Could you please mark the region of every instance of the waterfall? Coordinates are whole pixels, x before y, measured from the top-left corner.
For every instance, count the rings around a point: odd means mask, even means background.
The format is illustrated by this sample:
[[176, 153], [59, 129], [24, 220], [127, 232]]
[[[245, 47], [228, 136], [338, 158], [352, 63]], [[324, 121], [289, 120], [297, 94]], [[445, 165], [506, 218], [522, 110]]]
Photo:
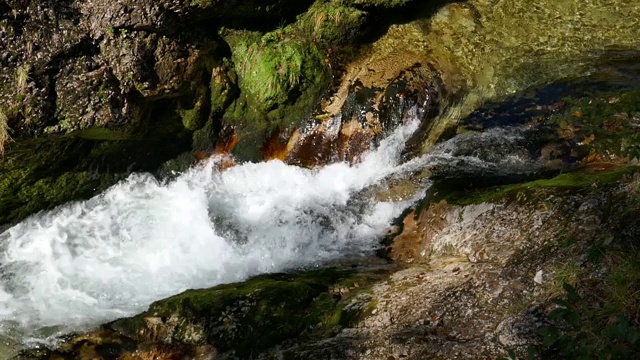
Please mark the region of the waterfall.
[[144, 311], [151, 302], [193, 288], [202, 288], [245, 279], [253, 275], [321, 265], [328, 261], [371, 254], [379, 245], [379, 239], [394, 218], [424, 194], [424, 188], [405, 199], [376, 201], [373, 186], [383, 187], [389, 179], [405, 178], [424, 169], [435, 171], [523, 172], [536, 170], [535, 161], [523, 156], [525, 128], [494, 129], [483, 133], [465, 133], [441, 144], [424, 156], [402, 163], [400, 159], [405, 142], [419, 126], [416, 119], [396, 129], [358, 164], [335, 163], [318, 169], [305, 169], [275, 161], [241, 164], [221, 172], [217, 170], [216, 159], [200, 164], [171, 180], [160, 181], [148, 174], [135, 174], [92, 199], [66, 204], [53, 210], [36, 214], [0, 234], [0, 335], [22, 343], [89, 328], [98, 324]]
[[63, 205], [51, 211], [36, 214], [0, 234], [0, 334], [17, 334], [41, 338], [47, 335], [79, 329], [143, 311], [151, 302], [191, 288], [201, 288], [245, 279], [252, 275], [321, 264], [327, 260], [370, 253], [377, 245], [377, 239], [396, 215], [413, 200], [379, 203], [357, 198], [357, 193], [396, 171], [404, 142], [418, 126], [414, 121], [397, 129], [358, 164], [335, 163], [315, 170], [290, 166], [278, 161], [242, 164], [221, 172], [216, 169], [216, 159], [199, 165], [169, 181], [160, 181], [148, 174], [135, 174], [92, 199]]

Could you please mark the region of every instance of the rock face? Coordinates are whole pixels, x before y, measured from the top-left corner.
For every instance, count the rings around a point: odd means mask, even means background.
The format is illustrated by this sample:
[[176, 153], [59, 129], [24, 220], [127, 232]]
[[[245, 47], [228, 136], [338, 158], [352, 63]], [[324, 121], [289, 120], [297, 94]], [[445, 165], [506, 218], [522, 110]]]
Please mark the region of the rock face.
[[[32, 166], [23, 151], [32, 137], [55, 148], [59, 137], [90, 130], [106, 162], [113, 162], [113, 166], [101, 167], [93, 163], [78, 167], [52, 168], [50, 187], [68, 183], [60, 174], [90, 172], [101, 185], [74, 174], [73, 186], [88, 190], [61, 189], [62, 193], [74, 194], [65, 200], [85, 197], [132, 171], [156, 171], [162, 162], [178, 157], [163, 169], [183, 169], [195, 160], [187, 155], [190, 151], [210, 152], [223, 131], [233, 128], [241, 141], [233, 153], [242, 160], [263, 158], [259, 148], [269, 149], [268, 139], [288, 136], [317, 110], [320, 99], [330, 87], [334, 58], [333, 48], [350, 47], [368, 18], [383, 10], [405, 6], [410, 1], [367, 1], [339, 2], [278, 0], [268, 1], [190, 1], [174, 0], [152, 1], [12, 1], [0, 4], [0, 152], [8, 155], [0, 159], [4, 182], [11, 182], [12, 186], [2, 188], [0, 223], [18, 220], [33, 211], [53, 206], [63, 201], [63, 197], [51, 196], [45, 201], [22, 194], [17, 201], [7, 199], [19, 189], [28, 188], [40, 180], [32, 172], [19, 169], [22, 165]], [[123, 146], [122, 140], [141, 140], [136, 146], [151, 147], [147, 155], [130, 159], [124, 170], [119, 170], [124, 157], [117, 154]], [[65, 153], [47, 154], [43, 145], [36, 156], [46, 159], [54, 157], [69, 165], [80, 149], [67, 147]], [[369, 136], [356, 136], [354, 148], [341, 158], [354, 158], [367, 147]], [[162, 143], [171, 143], [170, 150], [154, 148]]]
[[[318, 89], [326, 86], [324, 56], [316, 40], [326, 46], [345, 44], [354, 38], [369, 9], [403, 5], [409, 1], [379, 2], [357, 1], [343, 6], [315, 4], [311, 1], [287, 1], [277, 0], [265, 2], [215, 1], [130, 1], [118, 2], [97, 0], [88, 2], [41, 2], [7, 1], [0, 8], [0, 45], [3, 49], [0, 96], [2, 108], [16, 137], [49, 133], [63, 133], [95, 126], [117, 126], [136, 122], [149, 115], [149, 107], [163, 100], [174, 99], [173, 108], [191, 109], [195, 106], [209, 107], [208, 90], [213, 69], [222, 65], [225, 58], [234, 60], [245, 102], [259, 112], [269, 112], [289, 102], [293, 103], [311, 87], [315, 95], [304, 101], [307, 112], [316, 105]], [[262, 42], [251, 36], [244, 36], [240, 42], [229, 41], [234, 50], [232, 54], [227, 43], [217, 35], [217, 30], [224, 27], [264, 31]], [[267, 31], [284, 22], [293, 24], [280, 33]], [[356, 18], [352, 20], [334, 15], [344, 11], [353, 12]], [[308, 30], [311, 15], [316, 15], [317, 27]], [[296, 16], [307, 11], [306, 15], [296, 21]], [[271, 115], [274, 120], [287, 114]], [[224, 104], [224, 99], [215, 100]], [[334, 34], [338, 30], [346, 33]]]

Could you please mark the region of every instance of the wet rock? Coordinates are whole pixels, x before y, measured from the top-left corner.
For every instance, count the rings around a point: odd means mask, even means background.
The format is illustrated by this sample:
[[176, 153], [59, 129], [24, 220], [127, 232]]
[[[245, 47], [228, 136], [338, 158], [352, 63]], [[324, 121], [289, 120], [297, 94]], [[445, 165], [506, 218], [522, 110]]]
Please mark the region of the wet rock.
[[390, 258], [396, 261], [402, 261], [410, 263], [419, 262], [428, 262], [430, 257], [431, 245], [434, 235], [449, 225], [452, 220], [451, 216], [448, 212], [449, 206], [445, 201], [431, 206], [426, 210], [419, 213], [412, 212], [405, 217], [403, 221], [402, 231], [393, 241], [390, 248], [389, 253]]
[[[343, 102], [338, 99], [325, 107], [327, 113], [319, 117], [288, 139], [288, 152], [285, 158], [290, 163], [307, 167], [314, 167], [335, 161], [358, 162], [361, 156], [374, 144], [382, 139], [398, 126], [413, 118], [418, 118], [421, 123], [420, 129], [416, 134], [416, 139], [428, 132], [430, 121], [439, 110], [439, 96], [443, 90], [433, 69], [423, 67], [418, 64], [404, 70], [385, 87], [379, 88], [365, 86], [359, 79], [350, 87]], [[342, 107], [337, 115], [331, 116], [329, 112], [338, 103]], [[413, 143], [419, 140], [409, 140]]]
[[290, 338], [316, 332], [328, 331], [334, 326], [345, 325], [359, 317], [367, 308], [364, 299], [356, 300], [350, 289], [363, 289], [374, 279], [381, 275], [352, 274], [345, 272], [334, 272], [330, 270], [296, 275], [279, 274], [257, 277], [240, 284], [221, 285], [207, 290], [191, 290], [171, 298], [152, 304], [147, 312], [136, 317], [116, 321], [108, 326], [136, 339], [140, 342], [157, 342], [165, 344], [192, 345], [209, 344], [221, 352], [228, 352], [244, 358]]
[[58, 124], [45, 129], [46, 132], [55, 133], [85, 129], [91, 127], [103, 127], [107, 125], [126, 123], [134, 114], [128, 113], [130, 99], [124, 98], [120, 95], [120, 89], [118, 80], [110, 69], [106, 67], [99, 67], [94, 58], [88, 57], [82, 57], [62, 64], [55, 87], [58, 103], [55, 115], [60, 120]]
[[[479, 357], [494, 358], [507, 355], [508, 350], [525, 357], [531, 346], [535, 352], [541, 340], [537, 331], [547, 325], [546, 312], [549, 296], [560, 286], [551, 282], [541, 286], [533, 281], [536, 268], [560, 277], [562, 264], [582, 258], [589, 250], [589, 245], [599, 238], [599, 232], [584, 232], [575, 225], [594, 221], [584, 211], [599, 218], [601, 226], [611, 230], [617, 227], [630, 203], [597, 202], [598, 206], [588, 208], [584, 204], [596, 199], [624, 199], [637, 192], [637, 169], [631, 168], [604, 178], [595, 175], [583, 183], [581, 174], [574, 174], [574, 187], [558, 186], [560, 182], [527, 184], [501, 192], [482, 190], [493, 195], [475, 206], [434, 202], [420, 213], [419, 219], [432, 218], [446, 220], [431, 230], [430, 242], [425, 243], [421, 236], [407, 237], [416, 226], [406, 222], [409, 229], [396, 238], [405, 250], [413, 239], [414, 249], [428, 249], [420, 264], [413, 264], [406, 269], [396, 272], [386, 281], [378, 283], [372, 287], [372, 298], [376, 300], [375, 308], [353, 328], [344, 330], [329, 339], [315, 342], [306, 341], [288, 349], [274, 350], [270, 355], [316, 358], [383, 359], [405, 357], [411, 358], [452, 358], [475, 359]], [[564, 246], [563, 239], [580, 235], [581, 241]], [[582, 192], [583, 186], [597, 186], [599, 191], [591, 193]], [[601, 269], [582, 269], [590, 274], [597, 277]], [[613, 212], [606, 215], [602, 211], [605, 207]], [[414, 221], [414, 215], [410, 214], [407, 221]], [[630, 227], [638, 230], [636, 223]], [[561, 183], [569, 184], [564, 178]]]
[[291, 36], [270, 33], [258, 38], [246, 37], [232, 45], [233, 60], [240, 90], [240, 96], [229, 107], [223, 116], [222, 121], [225, 126], [234, 126], [241, 141], [235, 153], [241, 159], [260, 159], [258, 150], [273, 133], [278, 131], [287, 132], [292, 130], [294, 124], [309, 116], [326, 88], [329, 74], [319, 48], [311, 41]]
[[117, 2], [101, 0], [78, 3], [79, 10], [84, 19], [83, 24], [94, 39], [99, 39], [107, 35], [113, 34], [122, 30], [133, 31], [163, 32], [167, 33], [174, 32], [179, 28], [179, 16], [186, 6], [179, 1], [171, 0], [153, 1], [149, 0], [137, 1], [126, 0]]
[[404, 116], [409, 113], [414, 112], [414, 116], [421, 122], [417, 131], [407, 142], [405, 153], [415, 154], [417, 149], [428, 137], [432, 123], [441, 110], [441, 99], [446, 97], [446, 90], [438, 72], [434, 68], [427, 65], [418, 64], [400, 73], [386, 88], [380, 106], [380, 116], [383, 129], [392, 129], [402, 122]]

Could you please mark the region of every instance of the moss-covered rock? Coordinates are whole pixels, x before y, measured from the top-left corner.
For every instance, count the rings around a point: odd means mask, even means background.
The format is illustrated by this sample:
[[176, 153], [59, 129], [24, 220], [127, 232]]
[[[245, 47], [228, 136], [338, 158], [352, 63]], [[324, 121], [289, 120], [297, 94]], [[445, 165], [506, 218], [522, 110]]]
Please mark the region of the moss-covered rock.
[[0, 224], [16, 222], [35, 212], [59, 205], [65, 202], [87, 198], [101, 191], [134, 171], [146, 171], [155, 172], [163, 162], [178, 155], [191, 147], [190, 133], [185, 131], [177, 116], [156, 124], [150, 128], [140, 128], [125, 132], [118, 132], [107, 129], [93, 128], [63, 136], [53, 135], [32, 139], [17, 139], [0, 159]]
[[369, 300], [360, 300], [357, 305], [352, 300], [364, 291], [371, 282], [381, 278], [383, 273], [360, 274], [351, 272], [327, 270], [289, 274], [276, 274], [256, 277], [242, 283], [222, 285], [210, 289], [192, 290], [152, 304], [147, 312], [132, 318], [115, 321], [107, 326], [142, 342], [151, 341], [177, 345], [213, 345], [219, 353], [229, 353], [242, 358], [247, 358], [291, 338], [301, 336], [324, 336], [341, 326], [349, 326], [370, 312]]
[[309, 116], [317, 104], [323, 91], [328, 85], [329, 73], [324, 61], [324, 56], [312, 41], [288, 36], [280, 32], [265, 33], [258, 41], [254, 35], [250, 35], [245, 39], [232, 45], [233, 60], [238, 78], [238, 85], [241, 92], [239, 97], [227, 110], [223, 117], [223, 123], [235, 127], [241, 142], [236, 148], [236, 154], [242, 158], [256, 159], [260, 156], [257, 150], [271, 133], [277, 129], [285, 129]]
[[368, 14], [364, 11], [350, 6], [342, 2], [334, 1], [316, 1], [308, 10], [308, 11], [299, 17], [296, 23], [292, 25], [291, 30], [299, 34], [315, 40], [320, 41], [330, 46], [335, 46], [347, 43], [358, 36], [358, 31], [363, 24]]
[[506, 185], [475, 189], [463, 189], [445, 181], [436, 184], [430, 196], [430, 201], [439, 201], [444, 200], [451, 204], [460, 205], [466, 205], [479, 204], [485, 202], [520, 201], [528, 198], [522, 194], [538, 194], [548, 192], [574, 192], [597, 186], [605, 186], [614, 184], [625, 178], [638, 172], [640, 168], [633, 166], [618, 167], [614, 166], [603, 169], [587, 167], [576, 171], [559, 175], [550, 179], [543, 179]]
[[[238, 153], [248, 153], [244, 158], [257, 158], [257, 149], [274, 129], [289, 130], [294, 122], [304, 119], [317, 108], [320, 95], [329, 85], [334, 46], [352, 44], [372, 8], [381, 9], [404, 5], [408, 1], [330, 1], [318, 0], [220, 1], [198, 0], [183, 2], [169, 1], [125, 1], [117, 3], [104, 0], [93, 0], [88, 2], [67, 1], [63, 4], [10, 2], [0, 8], [1, 43], [6, 55], [0, 58], [0, 97], [13, 137], [70, 132], [93, 127], [125, 128], [140, 122], [151, 121], [150, 112], [158, 106], [164, 107], [166, 116], [180, 115], [187, 130], [196, 131], [207, 125], [194, 141], [196, 147], [215, 141], [216, 133], [223, 128], [220, 120], [224, 113], [225, 123], [234, 125], [241, 139]], [[233, 27], [227, 32], [254, 33], [238, 42], [225, 37], [231, 49], [218, 37], [218, 29]]]

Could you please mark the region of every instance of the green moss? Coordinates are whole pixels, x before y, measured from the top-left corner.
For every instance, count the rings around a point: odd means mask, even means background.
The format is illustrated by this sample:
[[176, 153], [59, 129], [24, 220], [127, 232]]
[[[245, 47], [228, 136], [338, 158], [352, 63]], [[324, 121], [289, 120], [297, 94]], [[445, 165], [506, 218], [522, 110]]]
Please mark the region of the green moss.
[[389, 7], [403, 5], [409, 1], [402, 0], [382, 1], [333, 1], [317, 0], [293, 22], [288, 24], [282, 23], [278, 29], [264, 33], [225, 29], [221, 29], [219, 33], [231, 47], [235, 71], [238, 77], [239, 96], [228, 108], [221, 105], [226, 97], [216, 95], [221, 92], [218, 84], [212, 82], [212, 110], [226, 108], [223, 118], [224, 123], [234, 126], [241, 142], [234, 148], [234, 155], [243, 160], [258, 160], [261, 156], [258, 149], [274, 130], [288, 131], [297, 123], [307, 118], [317, 109], [322, 92], [329, 87], [332, 57], [334, 52], [341, 53], [337, 48], [344, 48], [356, 38], [368, 14], [365, 9], [378, 6]]
[[286, 129], [309, 116], [318, 103], [323, 90], [328, 86], [329, 76], [328, 68], [324, 65], [324, 57], [315, 44], [306, 40], [295, 38], [286, 38], [270, 33], [264, 35], [258, 43], [247, 40], [238, 42], [233, 48], [233, 60], [238, 78], [238, 84], [241, 92], [239, 97], [226, 111], [223, 117], [223, 122], [234, 126], [241, 141], [233, 152], [242, 159], [259, 159], [257, 150], [269, 133], [277, 128]]
[[30, 139], [16, 139], [0, 161], [0, 224], [16, 222], [37, 211], [52, 208], [65, 202], [87, 198], [104, 189], [126, 176], [132, 171], [155, 171], [165, 161], [182, 153], [190, 147], [191, 143], [190, 133], [186, 132], [178, 119], [164, 117], [150, 127], [143, 127], [123, 133], [102, 129], [85, 130], [65, 136], [48, 136]]
[[365, 20], [367, 13], [354, 7], [346, 6], [340, 2], [332, 2], [316, 1], [309, 9], [306, 13], [300, 16], [297, 22], [293, 27], [293, 31], [323, 42], [330, 46], [335, 46], [344, 44], [356, 37], [360, 28]]
[[30, 184], [31, 177], [28, 170], [24, 171], [15, 170], [2, 177], [0, 184], [0, 205], [9, 212], [0, 215], [0, 222], [4, 223], [14, 219], [18, 220], [38, 211], [61, 203], [87, 197], [95, 191], [103, 189], [114, 180], [110, 177], [104, 177], [93, 180], [88, 172], [65, 172], [58, 176], [44, 177]]
[[222, 65], [214, 70], [210, 84], [211, 102], [211, 116], [215, 118], [223, 114], [226, 109], [236, 96], [238, 91], [237, 86], [237, 76], [230, 61], [225, 58]]
[[73, 135], [84, 139], [97, 140], [116, 141], [127, 140], [130, 138], [129, 134], [122, 131], [115, 131], [110, 129], [104, 128], [90, 128], [82, 130], [71, 133]]
[[[276, 274], [256, 277], [242, 283], [221, 285], [210, 289], [191, 290], [152, 304], [147, 312], [133, 318], [116, 321], [111, 326], [128, 334], [140, 334], [149, 330], [144, 319], [151, 317], [163, 319], [165, 328], [161, 332], [170, 334], [171, 342], [192, 343], [204, 340], [223, 352], [232, 351], [238, 356], [245, 357], [292, 337], [314, 334], [328, 334], [337, 326], [345, 326], [360, 318], [364, 313], [371, 310], [369, 301], [359, 307], [348, 306], [352, 298], [380, 277], [333, 270], [324, 270], [293, 274]], [[339, 291], [331, 289], [351, 289], [348, 293], [340, 295]], [[153, 337], [158, 334], [148, 333], [144, 336]], [[157, 327], [151, 331], [158, 331]]]
[[242, 43], [234, 49], [233, 56], [240, 82], [240, 88], [255, 100], [255, 105], [266, 113], [281, 104], [287, 103], [296, 91], [303, 92], [318, 85], [326, 75], [323, 63], [323, 57], [313, 43], [305, 41], [292, 39], [274, 42], [270, 41], [269, 33], [263, 37], [262, 43]]
[[187, 130], [194, 130], [200, 127], [202, 122], [203, 114], [200, 106], [195, 106], [194, 108], [185, 110], [178, 110], [178, 112], [181, 117], [183, 125]]
[[558, 190], [575, 190], [584, 189], [594, 185], [602, 186], [612, 184], [617, 182], [627, 175], [632, 174], [640, 170], [640, 167], [633, 166], [630, 166], [610, 171], [598, 173], [590, 173], [585, 170], [579, 170], [574, 172], [562, 174], [550, 179], [544, 179], [516, 184], [464, 191], [457, 189], [453, 189], [444, 184], [440, 184], [435, 187], [430, 201], [436, 201], [445, 200], [452, 204], [462, 205], [477, 204], [485, 202], [497, 202], [506, 199], [511, 199], [515, 197], [520, 193], [532, 192], [543, 189]]

